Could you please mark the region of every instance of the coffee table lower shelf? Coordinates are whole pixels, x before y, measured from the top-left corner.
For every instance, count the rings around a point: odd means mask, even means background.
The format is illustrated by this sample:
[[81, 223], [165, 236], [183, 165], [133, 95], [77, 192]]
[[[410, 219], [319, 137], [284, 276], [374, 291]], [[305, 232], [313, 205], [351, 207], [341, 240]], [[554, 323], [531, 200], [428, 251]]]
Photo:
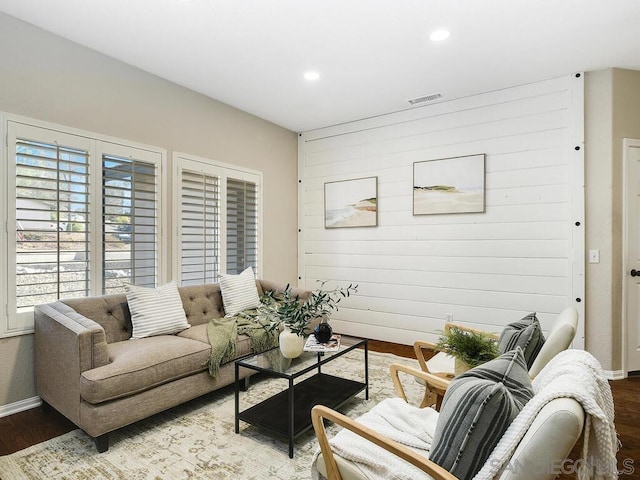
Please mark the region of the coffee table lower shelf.
[[[318, 373], [293, 386], [293, 404], [289, 404], [289, 388], [265, 400], [258, 404], [239, 413], [238, 419], [265, 429], [270, 433], [290, 440], [289, 456], [293, 457], [293, 440], [301, 434], [311, 428], [311, 410], [315, 405], [320, 404], [336, 409], [360, 392], [366, 388], [367, 384], [322, 373]], [[291, 418], [293, 422], [293, 428], [289, 429]]]

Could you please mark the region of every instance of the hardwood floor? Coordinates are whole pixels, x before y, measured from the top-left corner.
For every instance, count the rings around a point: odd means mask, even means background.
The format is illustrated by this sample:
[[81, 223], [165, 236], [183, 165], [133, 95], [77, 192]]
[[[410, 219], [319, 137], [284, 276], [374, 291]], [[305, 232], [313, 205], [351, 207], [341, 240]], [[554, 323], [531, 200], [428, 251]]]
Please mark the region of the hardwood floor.
[[41, 442], [45, 441], [73, 430], [77, 427], [63, 416], [53, 409], [34, 408], [29, 410], [5, 417], [0, 418], [0, 455], [4, 455], [18, 451]]
[[615, 410], [615, 423], [621, 446], [617, 456], [620, 475], [620, 479], [640, 479], [640, 377], [636, 376], [621, 380], [611, 381]]
[[[640, 408], [640, 377], [632, 377], [627, 379], [610, 382], [613, 394], [616, 414], [616, 427], [622, 444], [617, 456], [621, 480], [640, 479], [640, 416], [638, 412]], [[68, 432], [76, 428], [73, 424], [54, 410], [37, 408], [6, 417], [0, 419], [0, 455], [6, 455]], [[373, 351], [389, 353], [410, 358], [415, 358], [413, 348], [409, 346], [377, 341], [369, 341], [369, 348]], [[580, 446], [576, 446], [570, 458], [578, 458]], [[569, 474], [560, 476], [561, 479], [574, 479], [576, 475]]]

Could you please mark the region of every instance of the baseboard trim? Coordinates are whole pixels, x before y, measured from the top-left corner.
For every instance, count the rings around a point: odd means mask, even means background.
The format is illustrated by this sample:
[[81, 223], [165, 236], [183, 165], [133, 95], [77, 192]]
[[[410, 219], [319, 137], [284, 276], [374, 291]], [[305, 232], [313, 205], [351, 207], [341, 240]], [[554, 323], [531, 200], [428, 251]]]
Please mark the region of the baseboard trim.
[[5, 405], [0, 405], [0, 418], [4, 417], [37, 407], [41, 405], [41, 400], [39, 396], [35, 396], [30, 398], [29, 398], [15, 402]]
[[608, 370], [604, 370], [605, 377], [609, 380], [620, 380], [626, 378], [625, 372], [621, 370], [613, 371]]

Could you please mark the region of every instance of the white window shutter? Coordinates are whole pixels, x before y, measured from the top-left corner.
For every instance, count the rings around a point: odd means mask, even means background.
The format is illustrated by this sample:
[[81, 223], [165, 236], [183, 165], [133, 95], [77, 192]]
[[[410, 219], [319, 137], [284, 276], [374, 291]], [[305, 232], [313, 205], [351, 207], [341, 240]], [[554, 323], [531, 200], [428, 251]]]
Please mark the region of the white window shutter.
[[220, 199], [219, 180], [217, 176], [195, 171], [181, 170], [180, 197], [180, 237], [181, 285], [192, 285], [212, 283], [218, 280], [220, 264], [219, 258], [220, 244], [220, 232], [219, 205]]
[[173, 159], [174, 194], [178, 197], [173, 214], [175, 229], [174, 244], [179, 247], [174, 265], [181, 285], [192, 285], [218, 282], [220, 274], [238, 274], [250, 266], [258, 273], [260, 266], [260, 197], [261, 173], [176, 152]]
[[89, 151], [82, 149], [17, 137], [15, 141], [15, 296], [10, 300], [15, 302], [15, 312], [30, 309], [35, 305], [55, 301], [62, 298], [85, 296], [89, 293], [89, 264], [87, 258], [89, 249], [88, 222]]
[[257, 276], [258, 225], [257, 185], [252, 182], [228, 178], [227, 183], [226, 240], [227, 250], [226, 254], [227, 262], [226, 273], [239, 274], [251, 265]]
[[156, 164], [136, 159], [104, 154], [102, 158], [102, 214], [103, 294], [124, 293], [124, 282], [139, 286], [154, 287], [157, 281], [157, 230], [158, 226], [157, 189], [157, 169]]

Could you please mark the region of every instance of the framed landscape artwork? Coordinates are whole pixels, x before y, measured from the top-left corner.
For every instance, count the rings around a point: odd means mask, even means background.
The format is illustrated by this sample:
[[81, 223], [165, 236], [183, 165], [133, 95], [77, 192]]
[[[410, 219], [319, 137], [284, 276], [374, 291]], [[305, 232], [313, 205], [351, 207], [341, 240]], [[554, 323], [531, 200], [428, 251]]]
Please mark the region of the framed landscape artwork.
[[485, 154], [473, 155], [425, 161], [414, 163], [413, 194], [413, 215], [461, 213], [481, 213], [485, 211]]
[[377, 176], [357, 179], [324, 183], [324, 206], [325, 228], [366, 227], [377, 226]]

